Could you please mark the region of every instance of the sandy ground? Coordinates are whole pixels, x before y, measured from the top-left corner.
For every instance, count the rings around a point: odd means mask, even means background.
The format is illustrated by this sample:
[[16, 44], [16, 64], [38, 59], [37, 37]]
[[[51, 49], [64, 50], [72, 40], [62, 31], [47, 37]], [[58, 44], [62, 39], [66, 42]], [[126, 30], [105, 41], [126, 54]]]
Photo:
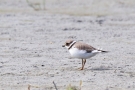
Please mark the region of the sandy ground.
[[[98, 0], [93, 5], [91, 0], [86, 0], [83, 2], [75, 0], [71, 3], [71, 0], [65, 0], [65, 2], [58, 3], [56, 0], [50, 0], [50, 2], [46, 0], [46, 10], [42, 9], [38, 11], [33, 10], [27, 3], [25, 0], [1, 0], [0, 3], [0, 67], [0, 90], [28, 90], [28, 85], [32, 85], [31, 86], [30, 90], [55, 90], [53, 83], [53, 81], [56, 83], [58, 90], [66, 90], [66, 87], [70, 84], [79, 88], [79, 83], [82, 79], [82, 90], [135, 90], [135, 11], [134, 6], [131, 0], [131, 2], [123, 2], [119, 0], [119, 3], [114, 0], [113, 4], [111, 1], [111, 6], [107, 6], [105, 1], [101, 3], [97, 4]], [[104, 54], [100, 54], [88, 60], [83, 71], [79, 71], [77, 68], [81, 67], [81, 60], [71, 58], [67, 50], [61, 47], [67, 39], [82, 40], [86, 43], [98, 48], [100, 47], [111, 52]], [[76, 13], [76, 8], [78, 5], [79, 9], [83, 6], [87, 6], [88, 9], [89, 3], [91, 4], [93, 8], [99, 5], [102, 6], [106, 6], [108, 7], [99, 8], [98, 10], [92, 9], [94, 11], [88, 12], [85, 7]], [[70, 7], [71, 11], [64, 11], [69, 5], [75, 5], [77, 6]], [[106, 13], [100, 11], [105, 9]], [[62, 7], [62, 9], [59, 8]]]

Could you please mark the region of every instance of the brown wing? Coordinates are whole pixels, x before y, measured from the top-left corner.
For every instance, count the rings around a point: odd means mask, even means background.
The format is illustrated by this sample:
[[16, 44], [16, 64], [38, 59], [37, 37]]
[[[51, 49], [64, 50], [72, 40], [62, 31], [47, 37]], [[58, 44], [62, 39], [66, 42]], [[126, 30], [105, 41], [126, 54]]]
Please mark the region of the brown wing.
[[87, 44], [79, 42], [78, 41], [75, 45], [75, 47], [76, 47], [80, 50], [85, 50], [89, 53], [93, 51], [94, 50], [95, 50], [97, 49]]

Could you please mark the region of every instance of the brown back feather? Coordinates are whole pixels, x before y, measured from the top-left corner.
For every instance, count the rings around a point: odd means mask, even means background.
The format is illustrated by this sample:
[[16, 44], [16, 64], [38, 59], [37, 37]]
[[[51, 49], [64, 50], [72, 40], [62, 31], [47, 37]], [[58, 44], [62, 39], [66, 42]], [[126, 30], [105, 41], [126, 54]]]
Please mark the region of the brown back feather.
[[85, 50], [89, 53], [93, 51], [94, 50], [95, 50], [97, 49], [87, 44], [79, 42], [77, 42], [76, 44], [75, 42], [75, 47], [79, 49], [80, 50]]

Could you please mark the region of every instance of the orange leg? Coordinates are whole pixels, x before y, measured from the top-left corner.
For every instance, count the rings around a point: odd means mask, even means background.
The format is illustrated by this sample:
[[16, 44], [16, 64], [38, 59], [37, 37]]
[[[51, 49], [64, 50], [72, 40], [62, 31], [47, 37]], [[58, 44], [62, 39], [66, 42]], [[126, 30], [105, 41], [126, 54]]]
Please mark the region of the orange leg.
[[86, 59], [82, 59], [82, 68], [79, 70], [83, 70], [84, 68], [85, 62], [86, 64]]
[[77, 69], [82, 70], [83, 70], [84, 62], [82, 58], [82, 67]]
[[86, 59], [83, 59], [83, 65], [81, 70], [83, 70], [86, 62]]
[[[84, 64], [85, 66], [86, 61], [86, 59], [84, 59]], [[84, 67], [84, 66], [83, 66], [83, 67]]]
[[86, 59], [82, 59], [82, 67], [77, 69], [82, 70], [83, 70], [86, 62]]

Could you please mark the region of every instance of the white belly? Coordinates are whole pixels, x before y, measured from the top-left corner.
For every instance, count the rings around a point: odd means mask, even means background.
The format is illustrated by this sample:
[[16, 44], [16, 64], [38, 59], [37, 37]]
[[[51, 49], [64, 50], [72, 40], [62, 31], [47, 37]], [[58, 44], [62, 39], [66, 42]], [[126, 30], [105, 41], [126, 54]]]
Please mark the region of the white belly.
[[87, 53], [85, 50], [78, 50], [78, 49], [73, 47], [73, 49], [72, 47], [69, 51], [72, 57], [77, 58], [83, 59], [87, 59], [96, 55], [98, 53], [96, 52]]

